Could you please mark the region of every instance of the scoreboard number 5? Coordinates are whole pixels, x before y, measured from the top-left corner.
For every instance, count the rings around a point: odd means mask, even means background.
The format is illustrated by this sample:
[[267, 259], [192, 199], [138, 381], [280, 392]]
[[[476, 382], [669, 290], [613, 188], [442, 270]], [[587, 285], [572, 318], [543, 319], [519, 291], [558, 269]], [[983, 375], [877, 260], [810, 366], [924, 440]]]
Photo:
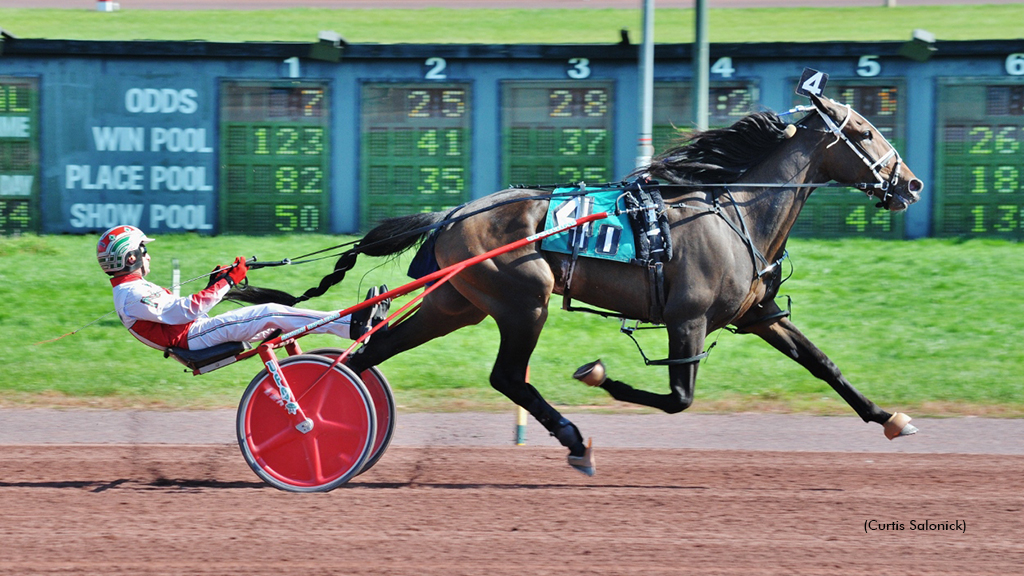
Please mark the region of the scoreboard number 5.
[[874, 77], [879, 75], [881, 71], [881, 66], [876, 55], [868, 55], [864, 56], [861, 56], [858, 62], [856, 73], [862, 77]]

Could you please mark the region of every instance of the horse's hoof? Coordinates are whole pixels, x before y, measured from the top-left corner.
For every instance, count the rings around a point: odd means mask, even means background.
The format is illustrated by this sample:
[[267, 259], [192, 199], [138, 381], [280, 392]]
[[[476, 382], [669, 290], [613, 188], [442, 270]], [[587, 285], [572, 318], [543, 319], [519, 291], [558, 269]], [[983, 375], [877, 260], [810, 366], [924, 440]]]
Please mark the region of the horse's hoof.
[[599, 387], [607, 380], [605, 367], [599, 358], [598, 360], [585, 364], [577, 369], [573, 374], [573, 378], [593, 387]]
[[580, 472], [589, 476], [594, 476], [596, 469], [595, 461], [592, 448], [592, 438], [588, 442], [585, 452], [582, 456], [572, 456], [571, 454], [567, 457], [569, 465]]
[[909, 436], [917, 433], [918, 429], [914, 426], [908, 423], [912, 420], [907, 414], [896, 412], [890, 418], [884, 425], [884, 432], [886, 437], [890, 440], [903, 436]]

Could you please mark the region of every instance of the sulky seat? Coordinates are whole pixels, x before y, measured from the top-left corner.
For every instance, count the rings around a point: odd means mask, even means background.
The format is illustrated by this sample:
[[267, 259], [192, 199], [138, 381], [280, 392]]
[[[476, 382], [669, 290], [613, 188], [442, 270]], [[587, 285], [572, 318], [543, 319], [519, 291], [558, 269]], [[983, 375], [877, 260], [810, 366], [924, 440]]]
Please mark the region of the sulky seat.
[[235, 356], [250, 348], [249, 344], [242, 342], [226, 342], [208, 348], [193, 350], [171, 347], [166, 348], [164, 356], [173, 358], [194, 372], [205, 373], [234, 362]]

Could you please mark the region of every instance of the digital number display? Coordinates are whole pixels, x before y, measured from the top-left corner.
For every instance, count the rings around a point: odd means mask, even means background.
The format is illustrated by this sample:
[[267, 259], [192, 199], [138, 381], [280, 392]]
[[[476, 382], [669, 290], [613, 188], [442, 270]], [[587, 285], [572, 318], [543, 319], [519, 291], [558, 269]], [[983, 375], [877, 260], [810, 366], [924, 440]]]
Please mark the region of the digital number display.
[[220, 122], [221, 126], [221, 231], [254, 234], [305, 232], [327, 232], [329, 223], [330, 111], [327, 82], [291, 81], [224, 81], [221, 86]]
[[32, 78], [0, 76], [0, 234], [13, 234], [38, 230], [39, 164], [38, 108], [38, 81]]
[[[861, 236], [879, 238], [901, 239], [904, 235], [903, 214], [875, 208], [876, 200], [867, 199], [862, 191], [852, 188], [819, 188], [810, 197], [792, 231], [793, 236], [814, 237], [828, 237]], [[890, 80], [866, 81], [830, 79], [825, 90], [826, 95], [839, 102], [849, 105], [871, 122], [882, 135], [900, 152], [904, 152], [905, 116], [901, 100], [903, 92], [902, 83]], [[807, 99], [794, 94], [794, 104], [808, 105]], [[793, 84], [795, 92], [796, 82], [795, 78]]]
[[976, 235], [1024, 238], [1024, 115], [1024, 81], [996, 83], [991, 80], [940, 79], [939, 90], [936, 160], [935, 235]]
[[[693, 91], [692, 84], [688, 82], [655, 82], [652, 137], [655, 155], [672, 147], [680, 145], [695, 126], [693, 107]], [[709, 128], [727, 127], [756, 109], [759, 102], [759, 94], [756, 84], [743, 82], [712, 82], [709, 88]]]
[[597, 184], [614, 180], [612, 161], [613, 136], [612, 125], [613, 96], [611, 83], [504, 82], [502, 86], [502, 175], [505, 184], [548, 185], [582, 182]]
[[470, 164], [470, 89], [468, 84], [413, 84], [367, 83], [362, 86], [361, 138], [362, 142], [361, 167], [361, 226], [366, 229], [385, 218], [427, 211], [444, 211], [469, 200]]

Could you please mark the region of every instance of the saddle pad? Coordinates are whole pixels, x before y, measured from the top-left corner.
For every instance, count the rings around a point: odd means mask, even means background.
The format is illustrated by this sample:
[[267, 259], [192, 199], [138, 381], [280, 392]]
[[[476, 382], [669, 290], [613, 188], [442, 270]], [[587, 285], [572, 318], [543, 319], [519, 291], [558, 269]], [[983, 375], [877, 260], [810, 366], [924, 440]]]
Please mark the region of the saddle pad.
[[[637, 256], [633, 231], [627, 214], [615, 215], [616, 202], [624, 193], [620, 190], [594, 192], [568, 197], [553, 197], [549, 204], [545, 228], [552, 228], [574, 218], [579, 218], [593, 213], [605, 211], [609, 213], [609, 217], [549, 237], [542, 240], [541, 249], [559, 253], [572, 254], [574, 244], [578, 242], [579, 256], [612, 260], [624, 262], [633, 262]], [[573, 193], [579, 188], [560, 188], [553, 190], [555, 194]]]

